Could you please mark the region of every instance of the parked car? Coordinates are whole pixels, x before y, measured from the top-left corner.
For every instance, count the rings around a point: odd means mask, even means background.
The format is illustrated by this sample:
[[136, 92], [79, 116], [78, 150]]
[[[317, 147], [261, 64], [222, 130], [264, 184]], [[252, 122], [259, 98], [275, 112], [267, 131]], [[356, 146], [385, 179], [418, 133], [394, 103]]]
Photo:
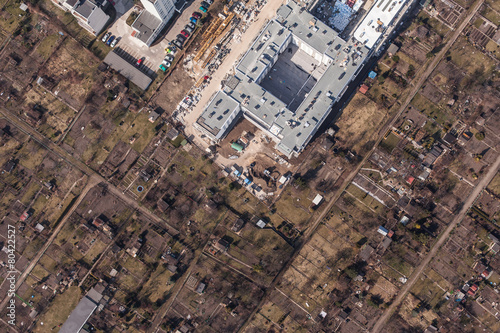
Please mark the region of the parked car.
[[191, 23], [196, 24], [197, 23], [197, 19], [193, 17], [191, 17], [190, 20]]
[[184, 30], [183, 29], [180, 33], [181, 35], [187, 38], [189, 38], [190, 34], [188, 31]]
[[190, 27], [191, 26], [186, 25], [184, 29], [184, 30], [190, 34], [195, 30]]
[[180, 41], [176, 40], [175, 40], [171, 43], [180, 49], [182, 49], [183, 45]]
[[103, 42], [105, 43], [107, 40], [111, 35], [111, 34], [112, 33], [108, 32], [103, 36], [102, 41]]
[[175, 55], [176, 51], [176, 47], [173, 45], [169, 46], [169, 47], [165, 49], [165, 53], [168, 54]]
[[122, 37], [118, 37], [112, 41], [110, 45], [113, 49], [114, 48], [118, 42], [121, 38]]
[[208, 2], [204, 1], [202, 1], [201, 3], [201, 7], [202, 6], [206, 8], [209, 8], [210, 4]]
[[190, 22], [185, 26], [188, 27], [194, 30], [196, 27], [196, 25], [194, 23]]
[[162, 64], [160, 64], [159, 68], [163, 71], [165, 72], [168, 68], [169, 67], [165, 66], [162, 62]]
[[192, 14], [192, 18], [193, 17], [197, 19], [200, 19], [202, 16], [203, 15], [197, 12], [193, 12]]
[[142, 64], [143, 64], [145, 58], [143, 57], [139, 59], [138, 59], [136, 63], [137, 68], [138, 67]]
[[115, 40], [115, 36], [112, 36], [107, 40], [106, 45], [110, 46], [113, 41]]
[[163, 65], [168, 68], [169, 67], [171, 66], [171, 62], [169, 60], [165, 59], [162, 61], [162, 63]]
[[206, 8], [202, 6], [200, 6], [199, 9], [201, 11], [204, 13], [208, 12], [207, 11], [207, 8]]
[[164, 60], [169, 61], [167, 62], [172, 62], [174, 60], [174, 56], [169, 54], [167, 55], [166, 56]]
[[205, 0], [205, 3], [206, 1], [209, 5], [213, 4], [213, 0]]
[[186, 41], [186, 37], [182, 36], [184, 35], [179, 34], [178, 36], [177, 34], [177, 40], [179, 40], [182, 44]]

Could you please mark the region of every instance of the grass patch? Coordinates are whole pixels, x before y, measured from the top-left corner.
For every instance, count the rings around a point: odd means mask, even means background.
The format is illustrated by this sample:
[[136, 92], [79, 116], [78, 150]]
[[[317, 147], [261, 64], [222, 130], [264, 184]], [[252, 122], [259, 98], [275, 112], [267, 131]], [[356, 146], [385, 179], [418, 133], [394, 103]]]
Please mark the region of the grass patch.
[[31, 182], [28, 188], [24, 194], [20, 201], [24, 204], [27, 205], [29, 205], [33, 199], [36, 193], [41, 189], [41, 185], [39, 183], [35, 182]]
[[388, 136], [387, 136], [381, 141], [380, 146], [382, 148], [388, 152], [391, 153], [393, 150], [399, 143], [401, 141], [400, 138], [391, 131]]
[[44, 59], [48, 59], [57, 45], [61, 36], [57, 33], [58, 34], [53, 34], [48, 36], [41, 41], [36, 50]]
[[[71, 312], [76, 306], [80, 299], [81, 295], [81, 289], [77, 286], [71, 286], [62, 294], [56, 295], [54, 299], [50, 304], [46, 312], [41, 315], [36, 327], [34, 328], [34, 332], [46, 332], [47, 328], [51, 328], [65, 322]], [[42, 321], [44, 324], [42, 327], [40, 324]]]
[[377, 132], [384, 123], [389, 115], [389, 111], [378, 105], [363, 94], [357, 93], [343, 111], [336, 125], [341, 129], [337, 134], [339, 141], [343, 142], [345, 146], [360, 154], [372, 147], [367, 147], [370, 141], [374, 139]]
[[483, 5], [481, 9], [481, 10], [480, 14], [487, 19], [497, 26], [500, 25], [500, 15], [491, 8], [491, 7]]
[[496, 174], [496, 175], [492, 180], [488, 186], [487, 188], [495, 194], [495, 195], [500, 196], [500, 172]]
[[485, 55], [468, 42], [464, 37], [459, 37], [450, 49], [450, 53], [451, 61], [459, 67], [465, 70], [468, 74], [473, 76], [477, 80], [479, 76], [487, 78], [494, 68], [494, 64], [492, 59]]
[[419, 93], [411, 100], [411, 104], [419, 110], [430, 118], [436, 121], [439, 125], [444, 126], [448, 125], [454, 122], [454, 120], [452, 116], [441, 110], [438, 106], [428, 99]]

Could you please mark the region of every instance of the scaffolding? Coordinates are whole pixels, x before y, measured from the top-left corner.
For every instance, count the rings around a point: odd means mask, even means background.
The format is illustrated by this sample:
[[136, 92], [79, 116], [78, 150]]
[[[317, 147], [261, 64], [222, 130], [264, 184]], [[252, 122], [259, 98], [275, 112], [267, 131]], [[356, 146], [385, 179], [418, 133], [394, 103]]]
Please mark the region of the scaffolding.
[[233, 12], [230, 12], [223, 21], [219, 17], [211, 23], [209, 27], [203, 35], [203, 37], [208, 37], [208, 38], [203, 45], [194, 58], [193, 61], [196, 62], [200, 60], [211, 45], [216, 39], [226, 28], [230, 24], [233, 19], [235, 15]]

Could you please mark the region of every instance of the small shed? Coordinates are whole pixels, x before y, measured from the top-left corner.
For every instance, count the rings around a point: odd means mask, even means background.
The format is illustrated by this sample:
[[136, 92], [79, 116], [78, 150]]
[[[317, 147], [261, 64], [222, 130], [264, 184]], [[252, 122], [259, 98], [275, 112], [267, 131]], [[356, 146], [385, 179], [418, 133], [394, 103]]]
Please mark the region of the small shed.
[[369, 78], [371, 79], [375, 79], [377, 75], [377, 73], [373, 71], [370, 71], [368, 75]]
[[259, 228], [264, 228], [266, 226], [266, 222], [265, 222], [262, 220], [260, 218], [256, 224]]
[[391, 43], [387, 50], [389, 56], [391, 57], [396, 54], [399, 51], [399, 47], [396, 45], [392, 43]]
[[199, 294], [202, 294], [206, 287], [206, 284], [201, 282], [200, 282], [197, 287], [196, 286], [195, 292]]
[[369, 88], [366, 84], [362, 84], [359, 89], [359, 92], [363, 94], [367, 94], [366, 93], [369, 89]]
[[235, 142], [234, 141], [231, 145], [231, 149], [232, 148], [237, 151], [240, 152], [244, 151], [243, 150], [243, 146]]
[[313, 200], [312, 203], [316, 206], [318, 206], [323, 201], [323, 197], [319, 194], [317, 194]]
[[389, 232], [389, 230], [388, 230], [382, 226], [379, 226], [378, 230], [376, 231], [379, 233], [383, 235], [383, 236], [387, 236], [387, 235]]

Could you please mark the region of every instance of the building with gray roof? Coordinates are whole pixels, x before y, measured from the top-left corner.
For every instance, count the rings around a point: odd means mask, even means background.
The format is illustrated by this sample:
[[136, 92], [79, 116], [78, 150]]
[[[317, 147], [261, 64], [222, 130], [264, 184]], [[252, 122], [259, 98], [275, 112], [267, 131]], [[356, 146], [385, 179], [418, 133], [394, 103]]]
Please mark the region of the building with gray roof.
[[98, 293], [93, 287], [87, 295], [83, 297], [76, 307], [72, 312], [59, 331], [59, 333], [76, 333], [80, 332], [82, 328], [90, 317], [97, 307], [99, 302], [102, 298], [102, 294]]
[[121, 49], [117, 47], [117, 48], [110, 52], [108, 54], [103, 61], [105, 63], [143, 90], [147, 89], [151, 83], [153, 79], [128, 60], [126, 59], [133, 59], [124, 54], [122, 54]]
[[65, 10], [70, 11], [77, 20], [80, 25], [95, 36], [99, 35], [104, 29], [111, 17], [105, 13], [102, 6], [106, 6], [107, 2], [105, 1], [101, 4], [95, 1], [91, 0], [67, 0], [61, 3], [56, 3], [60, 6]]
[[224, 138], [241, 115], [260, 128], [276, 142], [276, 149], [288, 157], [299, 154], [306, 146], [330, 112], [332, 106], [342, 95], [351, 81], [360, 70], [370, 50], [355, 40], [345, 41], [332, 29], [294, 2], [290, 2], [278, 9], [276, 18], [269, 22], [236, 67], [236, 74], [210, 102], [194, 126], [216, 142]]
[[143, 5], [144, 9], [132, 24], [132, 28], [136, 31], [135, 37], [137, 38], [148, 46], [151, 46], [158, 37], [161, 32], [166, 26], [169, 21], [173, 16], [175, 11], [178, 10], [175, 5], [175, 0], [141, 0], [141, 4]]

